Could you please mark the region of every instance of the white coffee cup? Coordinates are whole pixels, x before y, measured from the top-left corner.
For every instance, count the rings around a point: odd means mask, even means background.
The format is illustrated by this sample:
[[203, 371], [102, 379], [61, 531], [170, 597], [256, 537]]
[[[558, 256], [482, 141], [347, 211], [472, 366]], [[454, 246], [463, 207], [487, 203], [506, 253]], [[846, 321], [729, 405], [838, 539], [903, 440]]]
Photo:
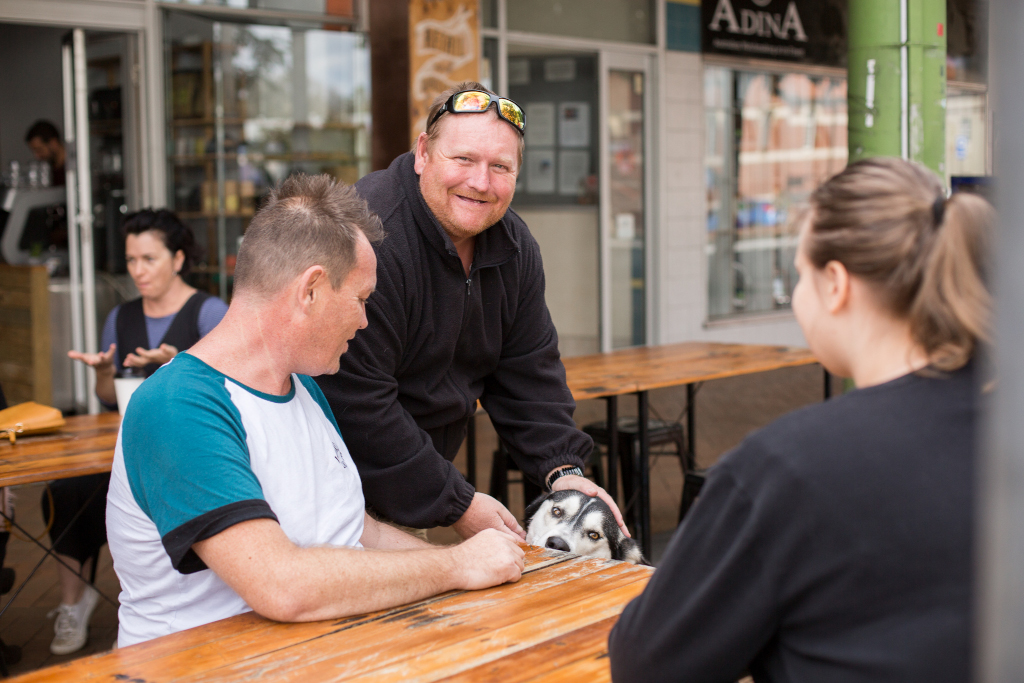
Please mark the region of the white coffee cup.
[[118, 408], [119, 413], [124, 414], [130, 399], [135, 390], [141, 385], [145, 378], [114, 378], [115, 391]]

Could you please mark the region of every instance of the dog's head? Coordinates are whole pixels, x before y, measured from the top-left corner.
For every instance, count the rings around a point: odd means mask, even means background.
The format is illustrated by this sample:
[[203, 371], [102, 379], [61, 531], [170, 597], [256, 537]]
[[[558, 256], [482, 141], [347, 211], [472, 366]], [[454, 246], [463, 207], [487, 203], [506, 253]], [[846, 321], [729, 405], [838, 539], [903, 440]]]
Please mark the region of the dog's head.
[[610, 508], [604, 501], [575, 490], [564, 490], [546, 494], [535, 500], [525, 511], [525, 525], [527, 529], [527, 543], [590, 557], [619, 560], [635, 564], [646, 564], [636, 541], [625, 536], [617, 524]]

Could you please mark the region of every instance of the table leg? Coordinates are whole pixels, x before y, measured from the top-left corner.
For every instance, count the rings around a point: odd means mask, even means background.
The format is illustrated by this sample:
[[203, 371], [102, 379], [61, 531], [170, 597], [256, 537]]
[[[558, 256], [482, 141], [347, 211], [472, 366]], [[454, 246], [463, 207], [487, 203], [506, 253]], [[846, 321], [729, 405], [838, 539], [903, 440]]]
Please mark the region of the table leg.
[[618, 467], [619, 461], [617, 423], [617, 396], [605, 397], [606, 405], [606, 422], [608, 429], [609, 443], [607, 447], [608, 457], [608, 465], [606, 485], [609, 494], [618, 504]]
[[476, 416], [471, 414], [467, 426], [466, 448], [467, 460], [467, 481], [476, 489]]
[[617, 493], [618, 487], [618, 469], [619, 465], [617, 417], [617, 396], [606, 397], [606, 419], [608, 439], [608, 491], [614, 500], [619, 501]]
[[695, 400], [696, 388], [693, 383], [686, 384], [686, 395], [687, 399], [686, 410], [686, 428], [687, 450], [685, 457], [688, 472], [692, 472], [696, 470], [695, 457]]
[[638, 423], [639, 457], [638, 467], [639, 505], [639, 537], [643, 554], [647, 557], [651, 558], [650, 500], [649, 477], [649, 460], [650, 448], [648, 423], [649, 417], [648, 394], [645, 390], [637, 393], [638, 399]]
[[[44, 551], [43, 555], [0, 610], [0, 618], [4, 614], [45, 560], [47, 556], [51, 556], [59, 563], [71, 570], [69, 566], [53, 551], [52, 547], [48, 548], [7, 515], [0, 508], [0, 516], [14, 528], [18, 530]], [[102, 488], [102, 484], [96, 488], [83, 505], [81, 509], [73, 516], [67, 527], [55, 541], [54, 545], [58, 543], [69, 533], [88, 506], [99, 493]], [[119, 603], [97, 589], [98, 594], [116, 607]], [[95, 584], [89, 584], [95, 589]]]

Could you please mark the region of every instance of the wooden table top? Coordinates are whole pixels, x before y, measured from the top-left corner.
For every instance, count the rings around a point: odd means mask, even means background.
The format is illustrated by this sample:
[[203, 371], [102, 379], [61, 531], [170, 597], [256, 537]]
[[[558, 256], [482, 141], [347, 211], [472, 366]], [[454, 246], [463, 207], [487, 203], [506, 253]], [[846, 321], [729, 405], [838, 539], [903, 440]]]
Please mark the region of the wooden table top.
[[142, 682], [263, 680], [278, 681], [377, 680], [400, 681], [557, 681], [611, 681], [606, 637], [627, 602], [640, 593], [653, 572], [653, 568], [584, 558], [536, 547], [527, 547], [527, 568], [519, 582], [480, 591], [451, 592], [399, 608], [337, 620], [297, 624], [271, 622], [249, 613], [143, 643], [33, 672], [13, 680], [20, 681], [138, 681]]
[[818, 363], [808, 349], [792, 347], [702, 342], [685, 342], [675, 344], [629, 348], [613, 352], [564, 358], [568, 385], [575, 400], [605, 397], [780, 369]]
[[13, 446], [5, 439], [0, 442], [0, 487], [39, 482], [110, 471], [120, 420], [119, 413], [67, 417], [65, 426], [58, 432], [51, 434], [19, 437]]

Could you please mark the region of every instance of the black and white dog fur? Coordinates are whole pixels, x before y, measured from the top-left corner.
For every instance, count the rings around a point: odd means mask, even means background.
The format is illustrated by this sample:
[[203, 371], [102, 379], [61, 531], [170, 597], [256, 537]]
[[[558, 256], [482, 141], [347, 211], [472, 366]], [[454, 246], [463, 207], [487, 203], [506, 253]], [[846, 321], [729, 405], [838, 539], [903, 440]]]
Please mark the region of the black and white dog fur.
[[626, 536], [619, 527], [609, 506], [602, 500], [575, 490], [565, 490], [545, 494], [529, 505], [525, 511], [526, 541], [531, 544], [590, 557], [619, 560], [635, 564], [647, 564], [636, 541]]

